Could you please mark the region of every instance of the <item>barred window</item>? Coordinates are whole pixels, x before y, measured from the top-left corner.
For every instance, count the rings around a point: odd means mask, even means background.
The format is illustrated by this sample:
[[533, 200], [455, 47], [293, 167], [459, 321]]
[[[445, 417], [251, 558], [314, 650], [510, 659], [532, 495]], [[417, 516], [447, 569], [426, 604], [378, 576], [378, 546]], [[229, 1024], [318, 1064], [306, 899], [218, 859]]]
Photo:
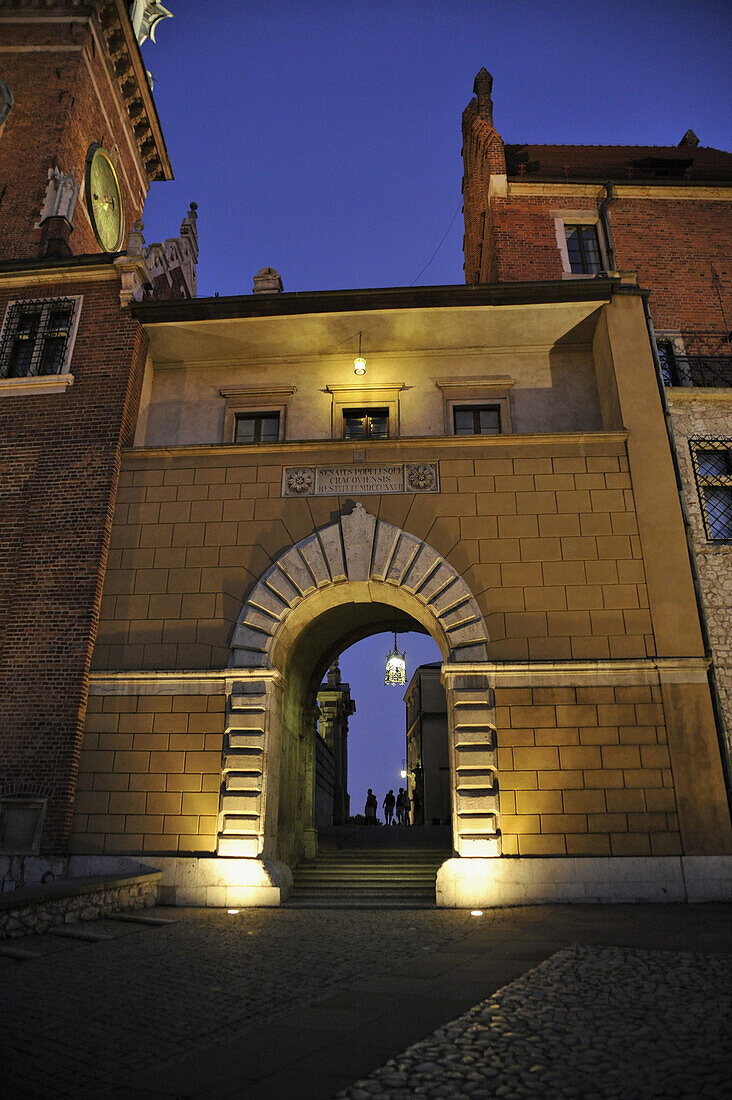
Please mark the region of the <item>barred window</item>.
[[689, 440], [690, 450], [707, 539], [711, 541], [732, 541], [732, 440], [715, 437], [697, 437]]
[[0, 379], [15, 379], [42, 376], [57, 375], [68, 372], [73, 339], [78, 318], [80, 298], [57, 298], [11, 302], [8, 307], [0, 339]]

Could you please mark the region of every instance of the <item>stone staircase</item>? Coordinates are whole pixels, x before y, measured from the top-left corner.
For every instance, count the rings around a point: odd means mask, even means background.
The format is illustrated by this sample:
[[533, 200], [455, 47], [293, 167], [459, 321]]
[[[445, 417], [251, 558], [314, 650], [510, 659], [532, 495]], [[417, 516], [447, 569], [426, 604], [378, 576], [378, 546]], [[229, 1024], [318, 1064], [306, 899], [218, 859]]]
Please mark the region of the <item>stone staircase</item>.
[[294, 887], [285, 903], [286, 907], [390, 909], [434, 908], [435, 903], [435, 881], [438, 868], [452, 854], [449, 828], [353, 827], [344, 826], [320, 832], [317, 860], [303, 863], [293, 871]]

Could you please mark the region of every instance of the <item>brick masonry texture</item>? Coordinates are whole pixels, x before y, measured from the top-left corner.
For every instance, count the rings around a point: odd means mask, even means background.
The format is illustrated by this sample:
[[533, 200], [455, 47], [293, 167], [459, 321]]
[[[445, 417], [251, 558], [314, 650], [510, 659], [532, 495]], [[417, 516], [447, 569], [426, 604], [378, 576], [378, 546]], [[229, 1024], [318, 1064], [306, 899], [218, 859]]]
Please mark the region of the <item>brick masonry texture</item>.
[[[93, 141], [109, 150], [118, 149], [117, 165], [126, 219], [125, 242], [134, 221], [140, 217], [148, 183], [139, 173], [136, 150], [130, 148], [118, 91], [113, 88], [105, 53], [98, 48], [89, 22], [60, 20], [55, 22], [10, 22], [2, 24], [3, 44], [17, 47], [3, 52], [3, 78], [13, 91], [15, 104], [6, 121], [0, 144], [0, 177], [7, 185], [0, 206], [0, 256], [5, 260], [37, 256], [40, 234], [33, 227], [38, 222], [48, 181], [47, 170], [55, 165], [68, 174], [73, 168], [77, 181], [83, 184], [87, 151]], [[100, 252], [85, 207], [83, 186], [74, 213], [70, 247], [74, 255]]]
[[[521, 449], [476, 446], [459, 459], [441, 459], [441, 492], [437, 497], [375, 496], [362, 498], [364, 508], [426, 540], [464, 576], [485, 615], [494, 659], [625, 657], [653, 656], [655, 648], [627, 461], [622, 444], [597, 442], [591, 445], [553, 445]], [[332, 512], [345, 504], [345, 498], [281, 499], [282, 457], [252, 451], [215, 455], [125, 455], [116, 508], [94, 665], [96, 669], [165, 669], [227, 667], [230, 639], [245, 593], [283, 549], [329, 521]]]
[[224, 696], [90, 696], [79, 773], [70, 850], [86, 853], [207, 854], [215, 853], [224, 723]]
[[698, 491], [696, 486], [688, 440], [693, 437], [712, 436], [731, 439], [730, 402], [718, 403], [703, 395], [693, 400], [674, 400], [671, 394], [671, 421], [676, 441], [683, 483], [692, 530], [697, 564], [704, 601], [710, 640], [714, 652], [716, 677], [721, 699], [728, 741], [728, 751], [732, 757], [732, 638], [730, 630], [730, 609], [732, 605], [732, 544], [723, 541], [709, 542], [706, 537]]
[[496, 689], [496, 716], [504, 855], [552, 855], [674, 855], [682, 853], [660, 690], [653, 685]]
[[[638, 272], [639, 285], [652, 291], [650, 301], [655, 327], [670, 330], [727, 330], [725, 319], [732, 311], [732, 265], [730, 261], [730, 206], [723, 183], [719, 187], [719, 200], [710, 198], [708, 188], [700, 198], [675, 198], [673, 188], [660, 182], [648, 187], [654, 197], [630, 197], [623, 195], [622, 185], [629, 180], [617, 178], [618, 192], [608, 209], [617, 269]], [[596, 213], [606, 191], [598, 181], [596, 196], [587, 196], [585, 187], [568, 180], [566, 185], [551, 186], [551, 194], [526, 194], [531, 177], [509, 177], [509, 195], [490, 194], [491, 176], [506, 175], [501, 138], [486, 122], [478, 118], [473, 104], [464, 112], [463, 131], [465, 236], [464, 241], [466, 283], [562, 279], [563, 271], [557, 242], [553, 212], [564, 209]], [[521, 187], [511, 194], [512, 181]]]
[[[43, 287], [43, 296], [84, 294], [71, 368], [75, 381], [65, 392], [40, 395], [6, 394], [0, 406], [0, 459], [4, 473], [0, 491], [0, 620], [3, 624], [0, 659], [5, 687], [0, 703], [0, 793], [48, 797], [44, 850], [61, 850], [68, 835], [84, 718], [88, 673], [95, 636], [122, 444], [130, 441], [138, 405], [147, 339], [138, 323], [119, 310], [118, 282], [84, 282], [80, 279]], [[36, 287], [0, 291], [0, 316], [9, 300], [39, 296]]]

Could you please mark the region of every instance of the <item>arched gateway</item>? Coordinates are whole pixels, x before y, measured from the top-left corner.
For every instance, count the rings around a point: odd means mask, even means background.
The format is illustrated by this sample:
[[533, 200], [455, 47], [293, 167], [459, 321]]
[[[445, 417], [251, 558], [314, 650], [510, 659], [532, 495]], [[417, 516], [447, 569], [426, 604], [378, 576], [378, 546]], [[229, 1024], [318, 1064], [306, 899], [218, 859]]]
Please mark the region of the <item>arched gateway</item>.
[[218, 841], [218, 855], [291, 863], [315, 850], [313, 815], [314, 773], [314, 698], [324, 671], [335, 652], [357, 639], [398, 622], [427, 631], [443, 652], [443, 680], [448, 700], [453, 842], [457, 855], [490, 856], [500, 855], [496, 750], [493, 693], [483, 672], [488, 638], [482, 614], [467, 584], [451, 565], [424, 541], [370, 514], [360, 504], [282, 553], [247, 596], [233, 635], [230, 666], [238, 671], [228, 700]]

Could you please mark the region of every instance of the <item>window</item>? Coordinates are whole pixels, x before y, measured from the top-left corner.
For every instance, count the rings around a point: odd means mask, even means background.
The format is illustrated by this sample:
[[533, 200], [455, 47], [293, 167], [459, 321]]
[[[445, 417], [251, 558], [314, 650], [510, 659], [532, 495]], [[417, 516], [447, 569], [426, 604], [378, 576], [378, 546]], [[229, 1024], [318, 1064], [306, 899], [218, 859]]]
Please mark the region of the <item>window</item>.
[[388, 438], [388, 409], [384, 408], [374, 409], [365, 409], [344, 409], [343, 413], [344, 427], [344, 438], [360, 440], [371, 439], [383, 439]]
[[732, 540], [732, 440], [712, 437], [699, 437], [689, 441], [691, 454], [707, 539], [711, 541], [723, 541]]
[[515, 383], [512, 377], [485, 374], [482, 378], [461, 378], [437, 379], [434, 384], [443, 393], [445, 434], [464, 437], [469, 436], [492, 436], [511, 432], [510, 392]]
[[565, 224], [565, 236], [570, 269], [573, 274], [594, 274], [602, 271], [603, 266], [596, 224]]
[[466, 406], [453, 406], [454, 432], [455, 436], [500, 434], [501, 429], [500, 420], [500, 410], [498, 406], [478, 405], [470, 405]]
[[279, 438], [279, 431], [280, 417], [278, 411], [252, 414], [240, 414], [235, 416], [235, 435], [234, 442], [239, 443], [276, 443]]
[[247, 387], [233, 386], [218, 390], [225, 403], [223, 414], [223, 443], [262, 444], [266, 445], [285, 440], [285, 428], [289, 418], [289, 407], [292, 396], [296, 391], [296, 387], [283, 387], [275, 389], [270, 386], [253, 386]]
[[13, 302], [8, 307], [0, 341], [0, 379], [8, 381], [61, 375], [68, 373], [79, 310], [80, 298], [59, 298], [42, 300]]

